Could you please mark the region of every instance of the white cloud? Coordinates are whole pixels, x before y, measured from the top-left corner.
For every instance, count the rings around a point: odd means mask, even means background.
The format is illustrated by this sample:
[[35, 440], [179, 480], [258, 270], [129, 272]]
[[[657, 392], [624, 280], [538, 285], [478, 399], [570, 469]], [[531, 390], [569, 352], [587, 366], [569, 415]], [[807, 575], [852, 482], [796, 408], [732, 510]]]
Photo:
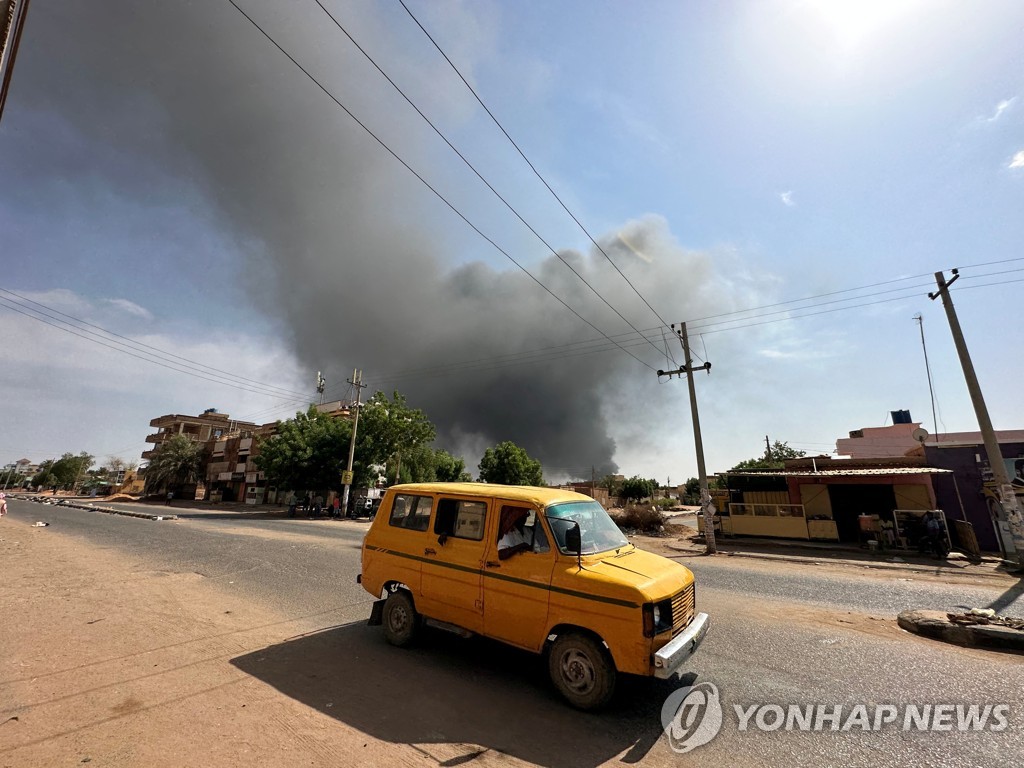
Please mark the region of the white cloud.
[[789, 190], [791, 191], [786, 191], [779, 194], [782, 203], [788, 207], [793, 207], [797, 204], [793, 200], [793, 191]]
[[153, 314], [139, 305], [129, 300], [121, 298], [116, 299], [103, 299], [104, 302], [127, 313], [146, 320], [153, 320]]
[[1024, 169], [1024, 149], [1016, 153], [1010, 161], [1008, 165], [1008, 169]]
[[985, 122], [990, 123], [996, 122], [1006, 110], [1010, 108], [1012, 104], [1016, 101], [1016, 97], [1011, 97], [1013, 98], [1001, 100], [996, 106], [993, 113], [990, 117], [984, 118]]

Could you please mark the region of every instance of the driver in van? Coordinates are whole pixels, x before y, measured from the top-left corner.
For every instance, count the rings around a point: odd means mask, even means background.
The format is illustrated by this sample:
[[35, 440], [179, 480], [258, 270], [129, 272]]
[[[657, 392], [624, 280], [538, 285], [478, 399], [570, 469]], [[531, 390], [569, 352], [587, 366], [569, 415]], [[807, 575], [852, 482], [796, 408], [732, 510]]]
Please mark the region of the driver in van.
[[514, 507], [505, 507], [502, 511], [499, 533], [498, 550], [499, 560], [504, 560], [519, 552], [531, 551], [533, 545], [532, 541], [533, 535], [532, 528], [528, 533], [525, 524], [529, 514], [529, 509]]

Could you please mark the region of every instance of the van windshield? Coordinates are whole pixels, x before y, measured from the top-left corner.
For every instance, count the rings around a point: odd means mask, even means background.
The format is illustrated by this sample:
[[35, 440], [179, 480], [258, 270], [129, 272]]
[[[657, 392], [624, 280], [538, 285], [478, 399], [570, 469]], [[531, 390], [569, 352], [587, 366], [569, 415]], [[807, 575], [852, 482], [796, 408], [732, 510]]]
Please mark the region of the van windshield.
[[557, 503], [546, 508], [545, 513], [558, 547], [563, 554], [568, 554], [565, 546], [566, 532], [575, 523], [580, 524], [582, 545], [581, 554], [587, 555], [627, 546], [629, 542], [601, 505], [596, 501]]

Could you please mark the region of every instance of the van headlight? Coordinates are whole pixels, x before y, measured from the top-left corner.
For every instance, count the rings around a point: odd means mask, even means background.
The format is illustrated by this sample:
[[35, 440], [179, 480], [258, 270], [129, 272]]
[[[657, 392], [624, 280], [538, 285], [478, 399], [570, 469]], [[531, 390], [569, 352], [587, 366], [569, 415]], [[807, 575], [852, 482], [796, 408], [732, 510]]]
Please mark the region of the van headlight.
[[643, 610], [644, 636], [651, 637], [671, 629], [673, 624], [671, 597], [660, 602], [644, 604]]

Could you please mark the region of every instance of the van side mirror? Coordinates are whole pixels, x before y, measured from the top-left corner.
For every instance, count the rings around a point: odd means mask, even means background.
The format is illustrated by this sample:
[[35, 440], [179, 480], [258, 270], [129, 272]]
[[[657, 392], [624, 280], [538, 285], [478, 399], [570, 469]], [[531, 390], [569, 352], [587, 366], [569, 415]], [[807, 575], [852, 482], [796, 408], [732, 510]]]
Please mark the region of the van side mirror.
[[565, 545], [567, 550], [572, 554], [579, 556], [582, 548], [581, 539], [581, 529], [578, 522], [574, 522], [572, 527], [567, 530], [565, 536]]

